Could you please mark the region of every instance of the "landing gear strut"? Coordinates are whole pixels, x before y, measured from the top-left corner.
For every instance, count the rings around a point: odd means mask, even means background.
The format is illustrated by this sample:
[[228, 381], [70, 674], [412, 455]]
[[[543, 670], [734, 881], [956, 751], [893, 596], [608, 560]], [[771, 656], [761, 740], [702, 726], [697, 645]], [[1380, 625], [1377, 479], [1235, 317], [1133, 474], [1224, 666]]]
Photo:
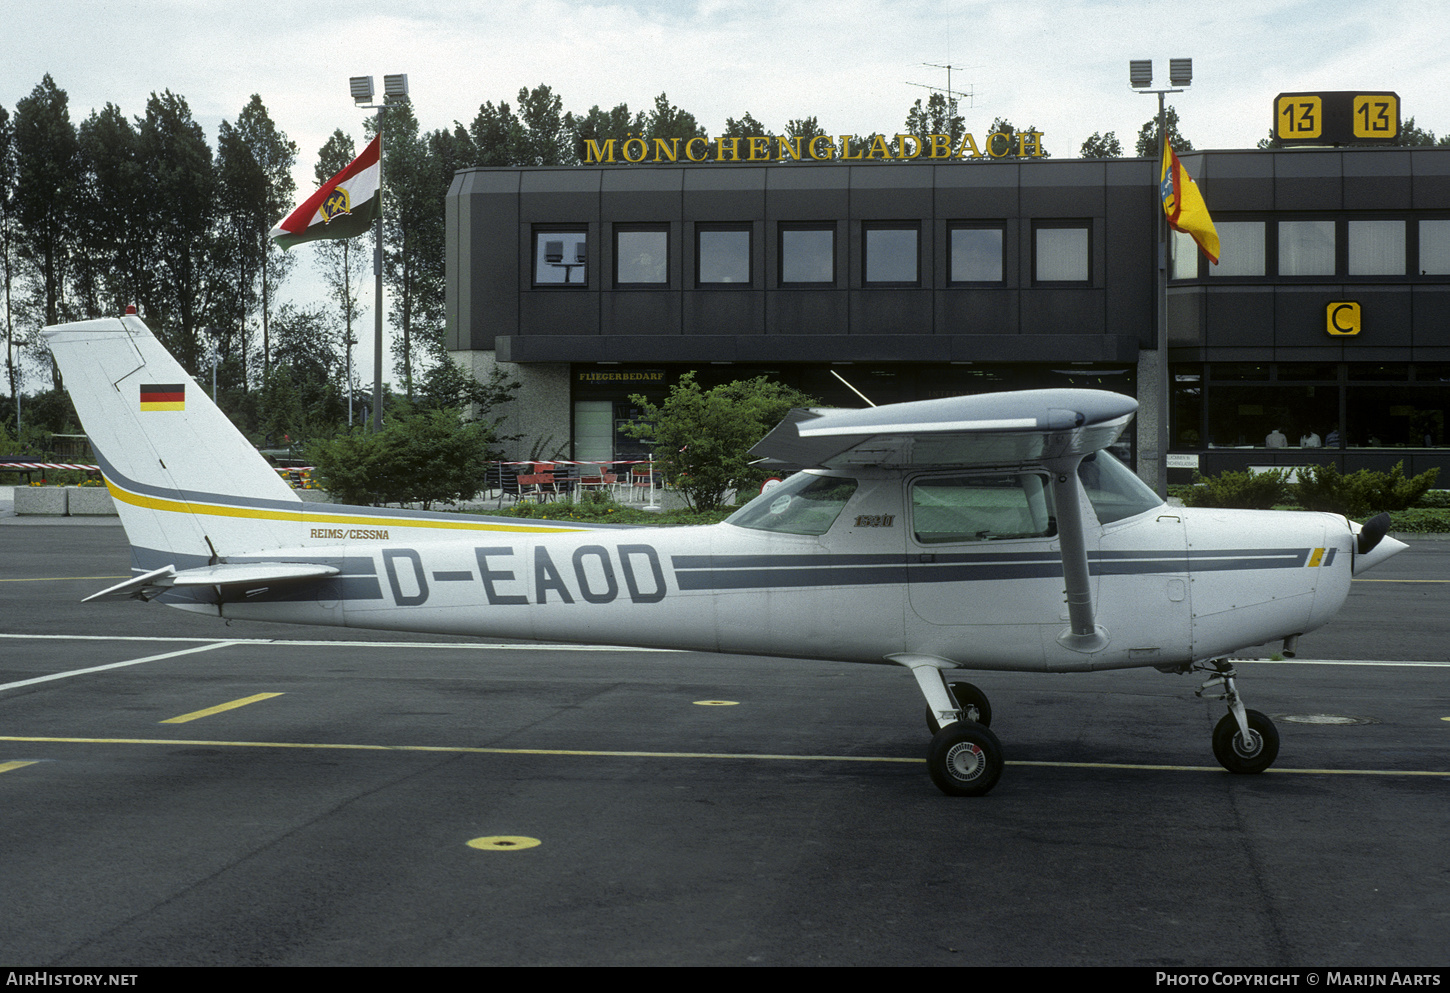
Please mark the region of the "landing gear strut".
[[1238, 774], [1253, 774], [1262, 772], [1270, 767], [1276, 758], [1279, 750], [1279, 735], [1271, 719], [1261, 712], [1246, 709], [1238, 695], [1235, 684], [1236, 672], [1227, 659], [1219, 659], [1207, 666], [1194, 667], [1202, 671], [1215, 672], [1195, 693], [1203, 699], [1220, 699], [1226, 701], [1229, 711], [1216, 726], [1211, 740], [1215, 757], [1226, 770]]
[[991, 719], [991, 708], [986, 696], [978, 687], [966, 682], [946, 683], [944, 669], [954, 667], [948, 661], [922, 656], [897, 656], [890, 660], [911, 669], [927, 702], [926, 724], [934, 733], [927, 754], [928, 771], [934, 783], [946, 794], [956, 796], [981, 796], [990, 791], [1000, 778], [1004, 765], [1001, 742], [987, 726]]

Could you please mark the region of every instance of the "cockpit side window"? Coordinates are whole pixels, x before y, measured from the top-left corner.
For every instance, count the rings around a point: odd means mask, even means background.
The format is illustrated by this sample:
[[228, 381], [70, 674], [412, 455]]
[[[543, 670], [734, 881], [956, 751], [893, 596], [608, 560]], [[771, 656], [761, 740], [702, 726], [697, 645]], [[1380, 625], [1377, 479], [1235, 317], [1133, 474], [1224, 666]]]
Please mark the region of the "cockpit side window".
[[1057, 533], [1055, 514], [1048, 477], [1039, 473], [1001, 473], [1003, 474], [926, 477], [914, 481], [911, 486], [912, 524], [916, 540], [923, 544], [1051, 537]]

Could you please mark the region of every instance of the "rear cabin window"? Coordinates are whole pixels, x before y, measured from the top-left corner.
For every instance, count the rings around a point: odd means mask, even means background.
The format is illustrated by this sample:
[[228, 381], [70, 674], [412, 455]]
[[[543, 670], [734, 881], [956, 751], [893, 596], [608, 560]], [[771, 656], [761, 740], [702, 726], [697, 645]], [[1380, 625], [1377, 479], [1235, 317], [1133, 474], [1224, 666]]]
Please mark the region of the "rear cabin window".
[[1057, 531], [1048, 477], [1035, 473], [935, 477], [917, 480], [911, 486], [912, 520], [916, 541], [925, 544], [1052, 537]]
[[859, 485], [855, 478], [799, 473], [763, 493], [728, 518], [727, 523], [750, 529], [802, 535], [823, 535], [829, 530]]

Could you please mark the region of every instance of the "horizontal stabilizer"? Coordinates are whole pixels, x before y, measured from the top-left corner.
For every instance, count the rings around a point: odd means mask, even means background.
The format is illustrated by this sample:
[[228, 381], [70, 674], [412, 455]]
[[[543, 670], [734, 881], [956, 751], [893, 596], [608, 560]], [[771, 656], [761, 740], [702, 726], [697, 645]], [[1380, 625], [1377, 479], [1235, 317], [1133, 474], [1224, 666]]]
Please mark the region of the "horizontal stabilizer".
[[1018, 464], [1091, 453], [1114, 443], [1139, 407], [1135, 399], [1107, 391], [1076, 389], [1049, 389], [933, 399], [855, 410], [795, 410], [750, 451], [756, 459], [768, 462], [834, 468], [852, 465], [917, 466], [961, 466]]
[[160, 591], [175, 587], [254, 585], [322, 578], [338, 574], [340, 570], [334, 566], [310, 563], [256, 562], [252, 563], [225, 563], [178, 571], [170, 565], [148, 572], [85, 598], [82, 602], [110, 599], [149, 599]]

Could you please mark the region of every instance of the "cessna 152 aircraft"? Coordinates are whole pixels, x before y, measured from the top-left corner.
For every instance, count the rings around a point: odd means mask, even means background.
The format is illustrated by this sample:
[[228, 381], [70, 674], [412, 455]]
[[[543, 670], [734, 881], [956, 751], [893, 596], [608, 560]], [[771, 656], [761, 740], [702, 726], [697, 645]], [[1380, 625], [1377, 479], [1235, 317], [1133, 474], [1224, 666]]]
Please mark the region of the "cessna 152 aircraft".
[[985, 795], [1002, 775], [1003, 757], [986, 696], [975, 685], [946, 678], [956, 670], [1068, 672], [1151, 666], [1168, 673], [1204, 672], [1200, 694], [1228, 703], [1212, 737], [1213, 753], [1231, 773], [1260, 773], [1277, 757], [1278, 735], [1270, 718], [1243, 705], [1228, 654], [1282, 638], [1284, 654], [1337, 613], [1355, 576], [1406, 547], [1386, 536], [1387, 514], [1361, 528], [1332, 514], [1203, 510], [1169, 507], [1106, 450], [1132, 420], [1137, 401], [1108, 391], [1056, 389], [938, 399], [856, 410], [797, 410], [753, 449], [760, 458], [807, 467], [715, 526], [661, 529], [571, 524], [302, 502], [134, 315], [48, 328], [45, 336], [95, 450], [132, 547], [134, 577], [90, 597], [151, 600], [216, 617], [898, 665], [911, 671], [927, 703], [929, 775], [948, 795]]

